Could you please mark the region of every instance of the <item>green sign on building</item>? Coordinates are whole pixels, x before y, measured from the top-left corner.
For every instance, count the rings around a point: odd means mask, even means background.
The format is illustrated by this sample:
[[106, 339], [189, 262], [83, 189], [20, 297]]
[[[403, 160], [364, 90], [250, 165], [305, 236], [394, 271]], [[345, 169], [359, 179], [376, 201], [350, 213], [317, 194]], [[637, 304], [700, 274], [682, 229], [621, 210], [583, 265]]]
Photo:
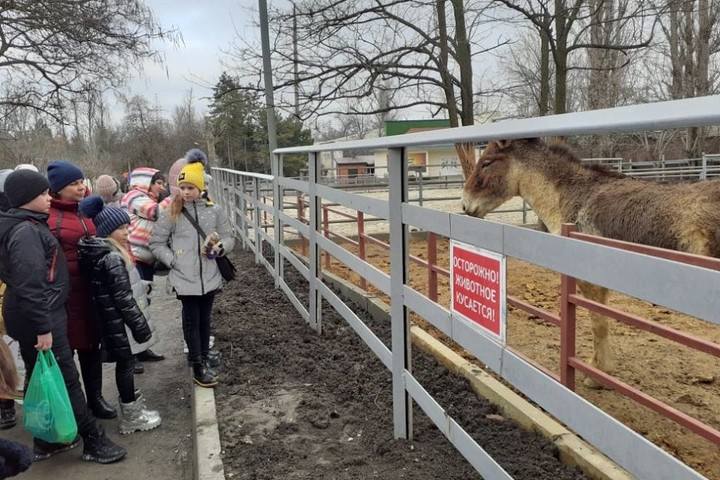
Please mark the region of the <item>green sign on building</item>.
[[450, 128], [450, 123], [448, 119], [430, 119], [428, 120], [390, 120], [385, 122], [385, 136], [402, 135], [402, 134], [411, 133], [412, 130], [424, 130], [446, 128]]

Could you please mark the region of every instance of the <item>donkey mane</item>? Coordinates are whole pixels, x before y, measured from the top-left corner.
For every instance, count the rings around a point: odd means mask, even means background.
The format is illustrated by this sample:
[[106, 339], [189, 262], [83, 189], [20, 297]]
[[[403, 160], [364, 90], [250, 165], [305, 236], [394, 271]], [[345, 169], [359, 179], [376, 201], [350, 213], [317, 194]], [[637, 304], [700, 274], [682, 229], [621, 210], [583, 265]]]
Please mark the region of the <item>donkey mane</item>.
[[547, 146], [549, 152], [567, 163], [572, 163], [589, 172], [596, 173], [609, 178], [627, 178], [624, 174], [620, 173], [606, 165], [595, 163], [583, 163], [577, 155], [567, 146], [563, 144], [553, 144]]

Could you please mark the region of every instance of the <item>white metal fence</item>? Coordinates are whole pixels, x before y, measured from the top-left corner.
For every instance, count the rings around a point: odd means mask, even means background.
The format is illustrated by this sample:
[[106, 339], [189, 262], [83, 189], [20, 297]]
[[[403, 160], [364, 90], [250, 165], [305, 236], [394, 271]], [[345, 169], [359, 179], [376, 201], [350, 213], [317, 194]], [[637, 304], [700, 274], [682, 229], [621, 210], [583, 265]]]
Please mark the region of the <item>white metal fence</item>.
[[[718, 324], [720, 272], [525, 229], [426, 208], [408, 202], [408, 169], [405, 148], [453, 142], [484, 142], [496, 139], [650, 130], [720, 124], [720, 96], [701, 98], [521, 120], [337, 144], [280, 149], [274, 153], [273, 173], [282, 172], [282, 155], [292, 153], [308, 153], [309, 177], [308, 181], [218, 169], [214, 171], [215, 188], [225, 192], [217, 199], [230, 216], [244, 245], [254, 251], [258, 262], [264, 264], [304, 318], [320, 333], [322, 322], [320, 307], [323, 299], [335, 308], [393, 373], [393, 423], [396, 438], [409, 438], [412, 430], [412, 398], [482, 476], [492, 480], [512, 478], [435, 401], [413, 375], [410, 357], [409, 309], [418, 314], [479, 359], [501, 377], [638, 478], [663, 480], [700, 479], [701, 475], [571, 391], [559, 384], [511, 351], [480, 334], [469, 325], [408, 285], [408, 230], [410, 226], [523, 260]], [[391, 272], [390, 276], [322, 236], [320, 210], [323, 199], [390, 221]], [[336, 294], [321, 281], [320, 254], [323, 249], [367, 279], [391, 298], [392, 340], [389, 349]], [[322, 185], [319, 158], [320, 151], [388, 148], [389, 163], [389, 201], [384, 201]], [[288, 190], [306, 193], [310, 201], [309, 226], [281, 210], [281, 201]], [[309, 301], [305, 306], [284, 281], [283, 267], [286, 261], [308, 279]], [[285, 243], [282, 232], [288, 227], [309, 240], [309, 265], [304, 264]], [[273, 218], [272, 236], [260, 228], [263, 212]], [[273, 205], [264, 204], [260, 198], [261, 189], [269, 187], [273, 190]], [[273, 247], [274, 259], [269, 263], [262, 255], [263, 244]]]

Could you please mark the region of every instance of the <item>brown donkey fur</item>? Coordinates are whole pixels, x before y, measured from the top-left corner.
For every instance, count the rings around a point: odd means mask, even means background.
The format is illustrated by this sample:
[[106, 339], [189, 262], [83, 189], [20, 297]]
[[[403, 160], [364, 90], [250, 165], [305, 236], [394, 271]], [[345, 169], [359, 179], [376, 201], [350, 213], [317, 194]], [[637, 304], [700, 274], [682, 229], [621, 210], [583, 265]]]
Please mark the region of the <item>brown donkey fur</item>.
[[[519, 195], [527, 201], [551, 233], [559, 234], [563, 223], [576, 223], [579, 230], [594, 235], [708, 256], [720, 257], [720, 179], [690, 183], [660, 183], [634, 179], [597, 165], [585, 165], [565, 146], [547, 144], [536, 138], [491, 142], [479, 160], [472, 174], [465, 183], [462, 199], [464, 213], [481, 218], [512, 197]], [[594, 350], [591, 363], [605, 372], [612, 372], [613, 366], [608, 319], [591, 311]], [[584, 296], [605, 304], [608, 289], [580, 281], [579, 286]], [[598, 386], [590, 378], [584, 382], [590, 386]]]

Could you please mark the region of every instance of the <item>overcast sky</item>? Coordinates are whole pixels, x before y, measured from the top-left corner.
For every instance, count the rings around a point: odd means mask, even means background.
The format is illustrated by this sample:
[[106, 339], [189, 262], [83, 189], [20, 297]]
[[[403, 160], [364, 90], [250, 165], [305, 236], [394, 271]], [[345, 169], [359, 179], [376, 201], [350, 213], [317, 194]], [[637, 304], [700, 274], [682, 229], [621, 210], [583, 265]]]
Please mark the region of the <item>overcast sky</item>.
[[[208, 0], [204, 1], [176, 0], [145, 0], [146, 5], [153, 9], [155, 15], [164, 29], [176, 28], [180, 31], [183, 41], [176, 45], [169, 43], [158, 43], [157, 48], [162, 51], [165, 57], [165, 64], [161, 66], [148, 61], [144, 67], [145, 78], [132, 81], [129, 86], [131, 95], [142, 95], [152, 103], [158, 103], [167, 117], [171, 116], [175, 106], [179, 104], [192, 88], [199, 112], [207, 112], [207, 100], [201, 97], [211, 96], [211, 89], [223, 70], [221, 60], [236, 35], [259, 37], [258, 30], [251, 25], [256, 22], [258, 6], [256, 0]], [[117, 114], [122, 117], [122, 109]]]

